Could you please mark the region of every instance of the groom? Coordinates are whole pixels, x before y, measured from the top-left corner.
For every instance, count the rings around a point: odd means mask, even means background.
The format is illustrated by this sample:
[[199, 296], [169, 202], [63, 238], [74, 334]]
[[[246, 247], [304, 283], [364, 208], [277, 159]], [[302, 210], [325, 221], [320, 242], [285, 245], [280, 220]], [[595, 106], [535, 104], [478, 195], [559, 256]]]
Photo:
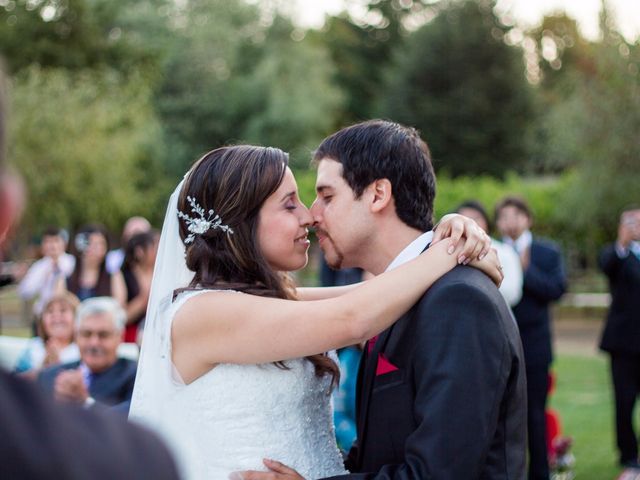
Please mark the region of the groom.
[[[524, 479], [526, 450], [526, 387], [524, 362], [518, 330], [509, 309], [493, 283], [479, 270], [459, 265], [433, 285], [413, 308], [388, 329], [368, 342], [361, 361], [357, 391], [357, 439], [344, 465], [353, 473], [333, 479], [465, 479]], [[415, 130], [391, 122], [374, 120], [347, 127], [325, 139], [316, 151], [314, 160], [318, 167], [316, 186], [317, 197], [311, 209], [321, 247], [330, 266], [334, 268], [359, 267], [378, 275], [419, 255], [431, 242], [435, 180], [428, 149]], [[244, 479], [300, 478], [296, 472], [277, 462], [265, 462], [274, 471], [263, 476], [252, 473]]]

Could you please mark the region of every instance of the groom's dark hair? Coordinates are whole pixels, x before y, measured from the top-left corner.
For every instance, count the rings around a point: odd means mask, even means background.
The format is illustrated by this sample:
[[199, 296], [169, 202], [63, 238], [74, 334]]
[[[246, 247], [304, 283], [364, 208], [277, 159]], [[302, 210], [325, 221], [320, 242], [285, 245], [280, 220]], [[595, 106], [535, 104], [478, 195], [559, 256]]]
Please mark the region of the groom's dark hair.
[[436, 190], [436, 181], [427, 144], [421, 139], [417, 130], [393, 122], [382, 120], [371, 120], [347, 127], [326, 138], [317, 149], [313, 157], [314, 164], [326, 158], [340, 162], [343, 168], [343, 177], [354, 193], [355, 198], [359, 198], [367, 187], [376, 180], [385, 178], [390, 181], [398, 217], [407, 225], [422, 231], [432, 230], [433, 224], [433, 207]]

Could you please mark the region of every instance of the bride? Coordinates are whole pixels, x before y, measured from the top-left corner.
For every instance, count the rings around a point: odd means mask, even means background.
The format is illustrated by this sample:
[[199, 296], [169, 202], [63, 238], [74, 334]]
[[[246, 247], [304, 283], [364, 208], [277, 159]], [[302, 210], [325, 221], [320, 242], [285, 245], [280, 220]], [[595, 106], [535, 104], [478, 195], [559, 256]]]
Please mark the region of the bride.
[[[185, 479], [225, 479], [233, 471], [262, 469], [262, 458], [278, 458], [308, 478], [328, 477], [345, 473], [334, 436], [330, 398], [331, 387], [337, 383], [339, 371], [333, 356], [321, 353], [365, 341], [388, 327], [415, 303], [426, 289], [456, 265], [461, 251], [473, 258], [489, 250], [489, 241], [474, 224], [455, 216], [440, 226], [442, 232], [464, 229], [468, 241], [449, 240], [458, 244], [455, 254], [448, 254], [449, 241], [437, 242], [414, 261], [357, 286], [322, 289], [296, 289], [284, 273], [306, 266], [311, 214], [298, 198], [296, 182], [288, 165], [288, 154], [271, 147], [235, 146], [216, 149], [197, 161], [171, 196], [164, 223], [150, 297], [147, 322], [132, 402], [130, 417], [160, 432], [174, 450]], [[502, 278], [492, 253], [491, 259], [473, 262], [497, 281]]]

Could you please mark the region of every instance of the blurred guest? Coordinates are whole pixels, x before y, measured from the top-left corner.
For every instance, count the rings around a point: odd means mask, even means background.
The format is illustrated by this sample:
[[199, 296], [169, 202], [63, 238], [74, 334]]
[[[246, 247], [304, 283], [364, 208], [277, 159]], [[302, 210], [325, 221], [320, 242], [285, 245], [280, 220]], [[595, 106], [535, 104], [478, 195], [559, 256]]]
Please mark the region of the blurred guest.
[[156, 257], [159, 237], [158, 232], [149, 231], [133, 235], [129, 240], [125, 248], [125, 256], [122, 271], [127, 291], [127, 302], [126, 306], [127, 320], [124, 336], [124, 342], [137, 342], [138, 328], [143, 324], [146, 312], [154, 266]]
[[601, 341], [600, 348], [609, 354], [611, 362], [611, 372], [614, 390], [615, 404], [616, 435], [620, 464], [625, 467], [640, 468], [637, 436], [633, 426], [633, 411], [640, 393], [640, 206], [624, 210], [620, 218], [616, 242], [605, 247], [600, 254], [599, 266], [608, 278], [612, 299]]
[[32, 374], [35, 379], [38, 370], [59, 364], [75, 361], [80, 358], [79, 350], [75, 340], [75, 315], [79, 300], [72, 294], [68, 292], [53, 295], [44, 306], [44, 310], [38, 322], [38, 336], [31, 339], [26, 348], [17, 361], [15, 371], [19, 373]]
[[527, 384], [529, 459], [529, 480], [549, 480], [549, 472], [546, 441], [546, 423], [545, 412], [548, 390], [549, 369], [552, 359], [550, 312], [550, 304], [562, 296], [566, 288], [566, 282], [562, 258], [559, 248], [553, 243], [533, 237], [530, 229], [532, 225], [532, 215], [528, 204], [520, 197], [506, 197], [497, 203], [495, 211], [496, 225], [501, 234], [504, 243], [513, 247], [519, 256], [523, 272], [523, 293], [520, 302], [512, 308], [519, 327], [525, 357]]
[[76, 236], [74, 242], [76, 252], [76, 267], [67, 281], [67, 289], [83, 301], [89, 298], [103, 296], [110, 296], [116, 299], [123, 307], [126, 303], [126, 287], [121, 272], [109, 273], [106, 268], [105, 258], [108, 247], [108, 240], [106, 232], [103, 227], [96, 225], [84, 227]]
[[[492, 247], [496, 249], [503, 268], [504, 278], [499, 290], [509, 306], [512, 307], [519, 303], [522, 296], [523, 273], [519, 257], [513, 248], [493, 238], [492, 239]], [[458, 206], [455, 212], [473, 219], [486, 233], [491, 234], [490, 221], [488, 215], [484, 207], [480, 202], [473, 200], [467, 200]]]
[[[339, 447], [343, 453], [348, 452], [353, 444], [357, 436], [356, 421], [356, 381], [362, 349], [360, 345], [354, 345], [337, 350], [340, 372], [340, 379], [338, 387], [333, 393], [334, 407], [334, 420], [336, 439]], [[363, 270], [359, 268], [347, 268], [335, 270], [329, 267], [323, 255], [320, 255], [320, 279], [322, 287], [342, 286], [360, 282], [364, 279]]]
[[[166, 447], [154, 436], [145, 430], [118, 419], [71, 407], [51, 404], [35, 386], [24, 380], [10, 375], [0, 368], [0, 458], [3, 478], [40, 479], [63, 478], [67, 480], [83, 480], [90, 477], [94, 480], [151, 478], [159, 480], [174, 480], [178, 478], [176, 467]], [[0, 69], [0, 248], [9, 229], [18, 219], [21, 199], [15, 197], [16, 189], [8, 187], [13, 180], [4, 173], [4, 77]]]
[[80, 361], [66, 363], [41, 371], [38, 377], [38, 382], [42, 388], [59, 400], [68, 401], [89, 407], [97, 405], [116, 405], [131, 399], [136, 371], [136, 362], [118, 357], [117, 350], [121, 340], [127, 314], [115, 299], [107, 297], [98, 297], [89, 299], [81, 303], [78, 309], [76, 324], [77, 343], [80, 350]]
[[347, 268], [336, 270], [329, 267], [323, 255], [320, 255], [320, 282], [323, 287], [348, 285], [360, 282], [363, 280], [363, 270], [359, 268]]
[[360, 361], [363, 350], [360, 345], [355, 345], [339, 349], [337, 353], [339, 361], [340, 373], [340, 379], [338, 389], [334, 390], [333, 396], [334, 404], [334, 421], [336, 438], [338, 446], [345, 456], [348, 453], [357, 437], [356, 412], [356, 394], [357, 378]]
[[36, 318], [41, 318], [44, 306], [55, 293], [58, 285], [72, 274], [76, 262], [73, 256], [65, 252], [68, 240], [68, 236], [65, 230], [55, 227], [50, 227], [43, 232], [41, 246], [42, 258], [32, 265], [18, 287], [18, 293], [23, 300], [28, 301], [35, 298], [36, 300], [33, 306], [33, 312]]
[[108, 273], [114, 273], [121, 270], [125, 257], [125, 250], [128, 242], [135, 234], [147, 232], [151, 230], [151, 226], [149, 222], [146, 218], [139, 216], [135, 216], [128, 219], [125, 223], [121, 238], [121, 248], [115, 249], [108, 252], [106, 258], [106, 265]]

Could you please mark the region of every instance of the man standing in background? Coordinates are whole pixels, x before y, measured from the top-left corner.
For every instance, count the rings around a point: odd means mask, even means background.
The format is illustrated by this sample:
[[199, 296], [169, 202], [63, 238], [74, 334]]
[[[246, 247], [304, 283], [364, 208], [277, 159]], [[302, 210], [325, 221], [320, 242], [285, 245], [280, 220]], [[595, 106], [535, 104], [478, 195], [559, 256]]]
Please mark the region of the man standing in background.
[[524, 275], [523, 280], [523, 293], [520, 302], [512, 308], [519, 327], [525, 357], [527, 384], [529, 460], [529, 480], [549, 480], [549, 468], [547, 455], [545, 411], [548, 391], [549, 369], [552, 360], [550, 304], [562, 296], [566, 288], [566, 281], [560, 249], [553, 243], [533, 237], [530, 229], [532, 225], [532, 215], [529, 207], [523, 199], [516, 197], [506, 197], [496, 204], [495, 213], [496, 225], [503, 237], [503, 242], [512, 246], [519, 255]]
[[23, 300], [28, 301], [35, 299], [33, 309], [34, 317], [39, 318], [43, 312], [43, 307], [54, 294], [59, 283], [63, 281], [72, 274], [75, 267], [75, 260], [74, 256], [65, 252], [69, 235], [62, 229], [54, 227], [49, 227], [42, 233], [41, 248], [42, 258], [32, 265], [18, 287], [18, 293]]
[[[496, 249], [498, 256], [503, 267], [504, 278], [499, 290], [505, 300], [510, 307], [514, 307], [521, 300], [522, 294], [523, 273], [519, 257], [512, 247], [492, 238], [492, 247]], [[472, 219], [489, 235], [491, 232], [490, 221], [487, 212], [481, 203], [475, 200], [466, 200], [457, 207], [456, 212]]]
[[615, 406], [616, 436], [620, 465], [629, 468], [640, 469], [638, 445], [637, 437], [633, 427], [633, 410], [640, 392], [640, 207], [625, 209], [621, 215], [616, 242], [605, 247], [599, 256], [599, 266], [608, 278], [612, 299], [601, 341], [600, 348], [611, 356], [611, 372], [614, 390]]

